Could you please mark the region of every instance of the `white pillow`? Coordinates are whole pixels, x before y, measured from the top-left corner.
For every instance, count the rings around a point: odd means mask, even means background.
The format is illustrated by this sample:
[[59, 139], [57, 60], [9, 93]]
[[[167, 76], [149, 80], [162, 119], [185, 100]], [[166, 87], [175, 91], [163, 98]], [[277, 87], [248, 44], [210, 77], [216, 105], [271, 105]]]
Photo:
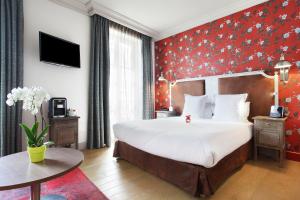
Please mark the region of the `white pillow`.
[[211, 119], [213, 117], [214, 105], [214, 104], [210, 102], [206, 102], [204, 109], [203, 115], [202, 118], [207, 119]]
[[213, 119], [215, 120], [228, 121], [241, 121], [240, 108], [240, 104], [245, 102], [247, 98], [248, 94], [235, 94], [231, 95], [217, 95], [216, 98], [215, 103], [215, 107]]
[[240, 105], [239, 111], [240, 115], [240, 120], [243, 121], [247, 122], [248, 121], [248, 117], [250, 113], [250, 102], [244, 102], [246, 103], [241, 102]]
[[184, 95], [185, 99], [184, 106], [182, 114], [182, 116], [191, 115], [191, 118], [203, 118], [204, 114], [204, 111], [205, 105], [207, 101], [207, 97], [206, 95], [200, 96], [194, 96], [186, 94]]

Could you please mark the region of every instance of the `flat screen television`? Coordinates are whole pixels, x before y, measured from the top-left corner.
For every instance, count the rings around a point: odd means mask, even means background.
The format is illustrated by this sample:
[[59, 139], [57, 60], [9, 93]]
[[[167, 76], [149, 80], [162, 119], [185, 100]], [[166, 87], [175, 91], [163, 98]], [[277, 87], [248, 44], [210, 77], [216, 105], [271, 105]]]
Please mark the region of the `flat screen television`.
[[45, 33], [41, 32], [39, 32], [39, 43], [40, 61], [52, 64], [59, 65], [69, 66], [73, 67], [80, 68], [80, 46], [77, 44], [61, 39]]

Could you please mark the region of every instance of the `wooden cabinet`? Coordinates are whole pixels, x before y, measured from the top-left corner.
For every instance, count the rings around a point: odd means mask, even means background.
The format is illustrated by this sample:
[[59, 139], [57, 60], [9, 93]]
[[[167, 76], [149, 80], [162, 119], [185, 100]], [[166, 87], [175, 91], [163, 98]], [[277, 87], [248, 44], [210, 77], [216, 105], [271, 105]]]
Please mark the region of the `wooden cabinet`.
[[156, 111], [156, 118], [164, 118], [169, 117], [176, 116], [176, 115], [175, 111], [166, 111], [168, 110], [164, 111], [166, 110], [162, 110], [160, 111]]
[[253, 118], [254, 120], [254, 139], [255, 143], [254, 148], [254, 157], [255, 161], [257, 159], [258, 149], [259, 147], [269, 149], [275, 150], [279, 152], [279, 163], [281, 167], [283, 166], [283, 162], [285, 157], [285, 124], [286, 118], [273, 118], [265, 116], [257, 116]]
[[56, 147], [57, 146], [68, 146], [72, 144], [75, 144], [75, 148], [78, 149], [78, 123], [79, 117], [75, 116], [77, 117], [72, 117], [54, 118], [50, 118], [49, 121], [50, 127], [49, 131], [50, 135], [50, 140], [54, 142]]

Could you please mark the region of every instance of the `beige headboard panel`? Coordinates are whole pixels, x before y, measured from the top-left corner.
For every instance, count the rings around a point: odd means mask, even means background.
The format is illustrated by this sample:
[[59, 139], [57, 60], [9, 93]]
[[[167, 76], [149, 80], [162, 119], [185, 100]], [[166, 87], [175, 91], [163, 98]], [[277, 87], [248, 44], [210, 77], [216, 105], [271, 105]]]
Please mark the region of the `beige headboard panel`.
[[172, 104], [175, 111], [180, 115], [182, 112], [184, 104], [184, 94], [189, 94], [195, 96], [205, 95], [205, 81], [203, 80], [197, 80], [195, 81], [177, 82], [175, 86], [172, 89]]

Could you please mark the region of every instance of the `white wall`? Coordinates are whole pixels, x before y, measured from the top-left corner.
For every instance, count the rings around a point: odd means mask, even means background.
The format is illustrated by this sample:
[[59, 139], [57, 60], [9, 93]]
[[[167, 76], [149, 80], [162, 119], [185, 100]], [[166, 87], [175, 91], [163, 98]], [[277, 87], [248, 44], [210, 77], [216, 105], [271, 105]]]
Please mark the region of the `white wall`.
[[[46, 89], [52, 97], [66, 97], [68, 100], [68, 107], [76, 109], [79, 116], [81, 117], [79, 121], [79, 142], [82, 146], [86, 143], [88, 104], [88, 85], [90, 37], [90, 21], [89, 17], [69, 9], [62, 7], [47, 0], [24, 0], [24, 54], [24, 86], [40, 86]], [[66, 67], [61, 67], [40, 62], [39, 59], [39, 31], [41, 31], [71, 41], [80, 45], [81, 61], [81, 69]], [[28, 113], [24, 113], [23, 117], [23, 121], [31, 123], [33, 118]]]

